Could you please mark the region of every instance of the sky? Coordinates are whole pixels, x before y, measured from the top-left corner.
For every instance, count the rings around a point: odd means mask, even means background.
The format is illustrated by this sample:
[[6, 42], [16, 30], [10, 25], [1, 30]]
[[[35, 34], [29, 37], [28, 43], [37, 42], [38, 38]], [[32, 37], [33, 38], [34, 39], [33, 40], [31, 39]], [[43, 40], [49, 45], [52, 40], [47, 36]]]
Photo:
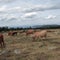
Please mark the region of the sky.
[[0, 0], [0, 27], [5, 26], [11, 27], [22, 26], [28, 26], [41, 25], [45, 25], [50, 24], [48, 25], [52, 24], [56, 24], [60, 25], [60, 0]]

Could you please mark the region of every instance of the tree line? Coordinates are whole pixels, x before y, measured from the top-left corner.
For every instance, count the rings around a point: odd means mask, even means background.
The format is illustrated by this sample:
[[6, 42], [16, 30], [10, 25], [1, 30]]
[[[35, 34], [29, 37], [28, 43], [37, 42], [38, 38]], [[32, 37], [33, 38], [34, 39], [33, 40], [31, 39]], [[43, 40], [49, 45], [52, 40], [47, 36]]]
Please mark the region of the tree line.
[[27, 28], [19, 27], [13, 28], [15, 27], [8, 28], [10, 27], [0, 27], [0, 32], [5, 31], [10, 31], [17, 30], [21, 30], [34, 29], [55, 29], [59, 28], [60, 30], [60, 25], [42, 25], [44, 26], [40, 26], [36, 27], [38, 26], [34, 27], [31, 27], [31, 26]]

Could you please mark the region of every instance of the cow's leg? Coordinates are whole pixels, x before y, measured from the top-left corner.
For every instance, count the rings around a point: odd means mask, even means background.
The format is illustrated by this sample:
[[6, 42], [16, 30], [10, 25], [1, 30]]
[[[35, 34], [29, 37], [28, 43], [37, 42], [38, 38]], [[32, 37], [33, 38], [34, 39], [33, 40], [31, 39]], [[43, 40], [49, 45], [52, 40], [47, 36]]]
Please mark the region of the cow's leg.
[[42, 39], [45, 40], [46, 40], [47, 35], [46, 33], [43, 37], [42, 35]]
[[3, 41], [3, 46], [5, 49], [5, 43]]
[[3, 48], [3, 45], [1, 41], [1, 48]]
[[40, 37], [41, 42], [43, 39], [43, 37]]
[[17, 36], [17, 33], [16, 34]]
[[44, 37], [43, 35], [43, 40], [46, 40], [47, 36], [46, 33]]
[[45, 40], [47, 38], [47, 34], [45, 34]]
[[33, 43], [36, 39], [35, 35], [33, 38], [32, 36], [33, 39]]
[[5, 47], [5, 43], [3, 38], [2, 41], [2, 46]]
[[35, 38], [35, 37], [32, 37], [34, 42]]

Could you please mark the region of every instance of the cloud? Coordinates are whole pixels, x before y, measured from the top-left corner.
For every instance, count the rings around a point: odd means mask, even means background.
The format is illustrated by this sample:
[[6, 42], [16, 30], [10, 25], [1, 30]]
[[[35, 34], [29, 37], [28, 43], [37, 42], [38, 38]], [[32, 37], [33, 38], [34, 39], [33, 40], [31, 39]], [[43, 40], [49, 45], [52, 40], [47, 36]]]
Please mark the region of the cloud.
[[56, 17], [57, 16], [50, 15], [44, 18], [47, 19], [55, 19]]
[[0, 12], [2, 12], [6, 11], [7, 6], [5, 5], [1, 6], [0, 7]]
[[42, 11], [51, 10], [60, 9], [60, 5], [58, 4], [54, 5], [36, 5], [33, 7], [27, 9], [26, 8], [24, 12], [37, 12]]
[[22, 9], [20, 6], [15, 6], [17, 7], [12, 7], [6, 10], [7, 13], [7, 10], [9, 14], [10, 12], [13, 13], [17, 13], [17, 12], [21, 13]]
[[17, 19], [17, 16], [16, 16], [12, 14], [6, 16], [7, 20], [13, 19], [11, 20]]
[[22, 17], [27, 18], [32, 18], [37, 15], [37, 12], [29, 12], [31, 13], [27, 13], [22, 16]]
[[3, 14], [1, 15], [0, 16], [0, 21], [7, 21], [18, 20], [20, 18], [13, 14]]
[[10, 8], [7, 10], [20, 10], [22, 8], [18, 6], [15, 7]]
[[5, 13], [16, 12], [20, 12], [22, 9], [20, 6], [10, 7], [6, 5], [2, 5], [4, 6], [0, 6], [0, 13]]
[[[22, 25], [23, 24], [23, 25], [25, 24], [28, 25], [29, 24], [31, 25], [31, 24], [44, 24], [44, 23], [50, 23], [50, 22], [53, 23], [53, 22], [56, 22], [57, 20], [59, 20], [58, 16], [57, 16], [58, 14], [60, 14], [59, 11], [57, 11], [57, 9], [60, 9], [60, 4], [54, 4], [54, 3], [53, 4], [49, 4], [50, 2], [48, 3], [47, 0], [42, 0], [42, 1], [40, 1], [38, 0], [38, 1], [35, 1], [35, 0], [32, 1], [33, 0], [29, 1], [26, 3], [27, 0], [25, 1], [25, 0], [19, 0], [19, 1], [18, 0], [0, 0], [0, 2], [1, 4], [0, 4], [0, 26], [2, 23], [5, 23], [3, 25], [6, 24], [6, 25], [11, 25], [12, 26], [13, 24], [16, 24], [14, 26], [19, 24], [19, 25]], [[51, 11], [49, 11], [50, 9]], [[42, 12], [41, 14], [40, 12]], [[39, 4], [37, 5], [37, 4]], [[53, 12], [51, 13], [51, 12]], [[55, 14], [53, 15], [53, 14]], [[55, 16], [55, 15], [57, 15]], [[52, 0], [51, 1], [52, 1]], [[54, 2], [55, 2], [55, 1]], [[59, 2], [59, 1], [58, 1]], [[55, 10], [55, 11], [54, 10]], [[51, 14], [51, 15], [50, 15]], [[57, 17], [57, 18], [56, 17]], [[56, 18], [56, 19], [55, 19]], [[56, 20], [56, 21], [55, 21]], [[12, 23], [12, 24], [11, 24]]]
[[13, 12], [18, 13], [16, 12], [22, 13], [26, 13], [37, 12], [49, 10], [53, 10], [60, 9], [60, 5], [59, 4], [57, 5], [35, 5], [31, 7], [27, 8], [29, 7], [24, 7], [24, 8], [20, 6], [10, 7], [6, 5], [1, 6], [0, 9], [0, 14], [1, 12], [4, 13], [2, 12], [8, 13]]
[[0, 0], [0, 3], [7, 3], [15, 1], [16, 0]]

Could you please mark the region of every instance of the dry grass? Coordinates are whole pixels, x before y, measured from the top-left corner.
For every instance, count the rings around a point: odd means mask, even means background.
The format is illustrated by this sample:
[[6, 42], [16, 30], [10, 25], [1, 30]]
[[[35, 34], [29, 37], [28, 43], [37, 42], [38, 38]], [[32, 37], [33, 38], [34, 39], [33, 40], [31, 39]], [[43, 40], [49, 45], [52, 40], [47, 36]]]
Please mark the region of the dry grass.
[[60, 29], [54, 29], [56, 30], [50, 29], [51, 30], [55, 31], [53, 32], [49, 32], [47, 38], [43, 40], [39, 39], [38, 39], [34, 41], [33, 40], [30, 36], [31, 35], [27, 36], [23, 33], [18, 33], [18, 35], [16, 36], [8, 36], [6, 32], [4, 34], [4, 39], [6, 44], [6, 48], [2, 49], [0, 49], [0, 60], [60, 60]]

